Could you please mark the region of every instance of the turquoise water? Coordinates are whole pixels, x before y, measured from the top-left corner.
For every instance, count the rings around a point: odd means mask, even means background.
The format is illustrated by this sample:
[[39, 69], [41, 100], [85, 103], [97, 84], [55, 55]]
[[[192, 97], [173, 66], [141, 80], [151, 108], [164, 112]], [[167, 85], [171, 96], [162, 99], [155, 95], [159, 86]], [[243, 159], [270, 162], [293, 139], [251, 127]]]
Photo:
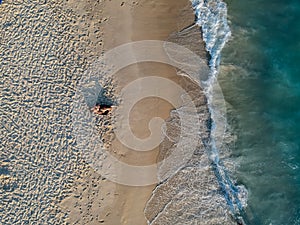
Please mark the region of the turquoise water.
[[223, 50], [219, 81], [224, 93], [227, 104], [228, 122], [237, 138], [232, 152], [234, 160], [239, 164], [236, 173], [239, 184], [244, 184], [249, 192], [248, 206], [246, 211], [250, 224], [300, 224], [300, 66], [300, 0], [294, 0], [227, 0], [228, 14], [232, 33], [232, 37]]

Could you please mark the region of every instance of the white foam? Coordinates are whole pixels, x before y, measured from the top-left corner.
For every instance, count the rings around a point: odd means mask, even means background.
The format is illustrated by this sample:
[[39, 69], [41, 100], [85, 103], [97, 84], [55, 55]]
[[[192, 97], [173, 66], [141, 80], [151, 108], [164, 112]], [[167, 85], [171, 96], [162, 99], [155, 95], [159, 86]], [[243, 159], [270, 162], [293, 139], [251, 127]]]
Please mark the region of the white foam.
[[219, 151], [222, 147], [222, 141], [225, 135], [227, 122], [226, 117], [226, 107], [221, 88], [219, 86], [217, 81], [218, 71], [220, 63], [221, 52], [226, 43], [229, 39], [231, 35], [230, 27], [229, 27], [227, 19], [227, 7], [225, 3], [220, 0], [191, 0], [197, 19], [196, 23], [201, 27], [203, 38], [206, 44], [206, 49], [209, 53], [211, 57], [209, 64], [211, 71], [210, 77], [205, 88], [205, 93], [208, 100], [208, 104], [212, 119], [211, 138], [211, 148], [210, 157], [215, 165], [215, 172], [218, 179], [219, 183], [223, 190], [228, 203], [233, 213], [236, 215], [247, 205], [247, 198], [248, 194], [246, 188], [243, 186], [235, 186], [227, 174], [227, 168], [224, 167], [220, 159]]

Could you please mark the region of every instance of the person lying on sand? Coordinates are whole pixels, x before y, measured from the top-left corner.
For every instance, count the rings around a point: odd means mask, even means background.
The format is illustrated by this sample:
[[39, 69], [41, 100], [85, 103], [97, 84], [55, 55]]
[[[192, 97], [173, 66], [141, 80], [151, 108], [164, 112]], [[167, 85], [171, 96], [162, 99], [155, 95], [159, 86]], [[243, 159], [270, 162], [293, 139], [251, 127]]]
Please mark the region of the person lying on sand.
[[112, 108], [112, 106], [106, 105], [100, 105], [98, 104], [92, 108], [91, 111], [96, 114], [101, 115], [107, 115], [111, 112]]

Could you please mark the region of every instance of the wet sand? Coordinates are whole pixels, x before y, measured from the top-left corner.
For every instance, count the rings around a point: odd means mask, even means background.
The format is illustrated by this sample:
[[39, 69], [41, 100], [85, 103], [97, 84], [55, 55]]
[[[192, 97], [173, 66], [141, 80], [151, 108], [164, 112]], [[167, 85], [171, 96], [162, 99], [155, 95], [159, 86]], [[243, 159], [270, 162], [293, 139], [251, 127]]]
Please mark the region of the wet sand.
[[[204, 143], [209, 141], [209, 129], [207, 125], [210, 118], [205, 96], [200, 87], [188, 79], [178, 76], [176, 69], [166, 65], [154, 63], [141, 63], [127, 67], [115, 75], [118, 84], [117, 92], [129, 83], [138, 78], [150, 76], [160, 76], [176, 82], [188, 91], [195, 104], [200, 117], [200, 126], [198, 131], [200, 135], [197, 148], [193, 156], [185, 166], [168, 179], [158, 185], [156, 184], [144, 187], [132, 187], [117, 184], [113, 208], [106, 220], [106, 224], [128, 224], [132, 225], [149, 224], [155, 225], [192, 224], [235, 224], [221, 192], [207, 154], [208, 148]], [[131, 41], [148, 40], [168, 40], [186, 46], [206, 60], [207, 55], [201, 38], [201, 34], [198, 27], [194, 27], [187, 32], [183, 32], [181, 37], [175, 34], [194, 23], [194, 15], [189, 1], [172, 1], [168, 0], [158, 1], [146, 1], [139, 1], [137, 5], [131, 8], [125, 4], [117, 9], [118, 2], [111, 2], [106, 5], [107, 14], [111, 15], [111, 19], [107, 24], [108, 26], [104, 33], [104, 48], [108, 49]], [[131, 112], [134, 116], [130, 118], [131, 129], [139, 138], [145, 138], [150, 134], [147, 126], [150, 119], [156, 116], [165, 119], [169, 128], [167, 132], [169, 136], [178, 137], [175, 127], [181, 129], [176, 113], [170, 114], [174, 107], [168, 103], [159, 99], [150, 98], [139, 102]], [[125, 162], [134, 165], [148, 165], [164, 159], [173, 151], [176, 144], [165, 138], [161, 145], [149, 152], [143, 153], [135, 152], [122, 145], [116, 138], [112, 141], [111, 149], [117, 158]], [[175, 92], [171, 94], [179, 99], [182, 93]], [[160, 165], [160, 175], [164, 176], [164, 167]], [[190, 130], [196, 129], [194, 124], [190, 124]], [[168, 91], [174, 91], [171, 87]]]
[[[127, 2], [121, 7], [121, 1], [107, 2], [104, 11], [110, 18], [104, 29], [104, 49], [110, 49], [121, 44], [134, 41], [147, 40], [161, 40], [165, 42], [172, 32], [177, 32], [194, 23], [194, 15], [191, 7], [191, 3], [187, 0], [173, 1], [169, 0], [157, 1], [148, 1], [144, 0], [131, 4]], [[147, 224], [144, 213], [144, 209], [149, 198], [156, 184], [143, 187], [134, 187], [117, 184], [113, 210], [107, 219], [105, 224], [126, 224], [135, 225]], [[130, 121], [131, 128], [134, 134], [141, 138], [145, 138], [149, 135], [148, 124], [151, 118], [158, 117], [166, 119], [170, 116], [170, 111], [175, 107], [163, 100], [156, 98], [148, 98], [138, 103], [133, 109]], [[153, 76], [157, 76], [166, 78], [178, 83], [179, 79], [175, 68], [167, 65], [156, 63], [139, 63], [122, 70], [115, 76], [118, 84], [117, 89], [121, 89], [134, 80], [142, 77]], [[137, 152], [124, 146], [116, 139], [112, 142], [111, 149], [115, 155], [123, 161], [132, 165], [148, 165], [156, 163], [159, 151], [159, 147], [147, 152]], [[168, 90], [158, 90], [161, 91], [168, 91], [179, 99], [182, 93], [177, 93], [171, 88]]]

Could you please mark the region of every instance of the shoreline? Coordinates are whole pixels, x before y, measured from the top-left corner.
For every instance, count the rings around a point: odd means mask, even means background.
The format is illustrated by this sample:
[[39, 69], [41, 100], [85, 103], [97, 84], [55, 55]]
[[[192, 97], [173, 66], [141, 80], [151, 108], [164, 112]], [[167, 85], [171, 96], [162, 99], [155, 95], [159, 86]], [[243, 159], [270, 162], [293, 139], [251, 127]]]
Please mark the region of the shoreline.
[[[95, 218], [101, 223], [109, 225], [124, 224], [135, 225], [141, 225], [145, 224], [158, 225], [162, 224], [167, 225], [201, 222], [212, 225], [221, 224], [236, 224], [232, 216], [225, 199], [219, 189], [220, 187], [214, 173], [208, 154], [209, 148], [202, 142], [208, 142], [210, 131], [207, 125], [210, 118], [206, 98], [202, 90], [189, 79], [178, 75], [178, 71], [174, 68], [163, 64], [151, 63], [141, 63], [131, 65], [117, 73], [113, 78], [115, 86], [111, 94], [118, 96], [121, 89], [134, 80], [143, 77], [159, 75], [175, 82], [186, 89], [192, 97], [201, 118], [200, 136], [198, 142], [198, 147], [193, 156], [187, 163], [185, 167], [180, 169], [171, 177], [158, 185], [154, 184], [146, 187], [133, 187], [116, 184], [100, 177], [99, 175], [90, 175], [81, 182], [87, 181], [93, 183], [98, 180], [93, 188], [88, 187], [84, 192], [95, 193], [100, 196], [99, 205], [92, 195], [88, 194], [82, 199], [92, 199], [93, 210], [86, 209], [80, 212], [88, 219]], [[166, 0], [158, 2], [142, 0], [133, 4], [122, 3], [122, 1], [105, 1], [102, 16], [105, 20], [102, 32], [104, 52], [119, 45], [135, 41], [152, 39], [175, 42], [190, 49], [204, 59], [208, 61], [205, 45], [202, 39], [202, 35], [199, 26], [190, 26], [195, 23], [195, 16], [190, 0], [177, 1], [174, 6], [171, 0]], [[178, 126], [176, 112], [173, 106], [157, 99], [148, 99], [140, 102], [133, 108], [134, 117], [130, 119], [130, 127], [138, 137], [143, 138], [149, 136], [148, 121], [155, 116], [165, 119], [169, 127]], [[168, 156], [174, 144], [165, 139], [160, 146], [150, 152], [135, 152], [124, 146], [112, 135], [106, 135], [107, 130], [104, 125], [104, 131], [100, 131], [104, 136], [104, 141], [107, 145], [108, 151], [119, 160], [132, 165], [148, 165], [162, 160]], [[63, 205], [73, 204], [75, 210], [69, 209], [78, 222], [83, 220], [74, 212], [78, 212], [77, 200], [73, 198], [65, 201]], [[174, 93], [177, 99], [181, 99], [181, 93]], [[169, 134], [175, 137], [178, 135], [171, 130]], [[188, 32], [178, 32], [183, 30], [189, 26]], [[89, 173], [94, 174], [92, 168]], [[184, 208], [178, 211], [179, 206]], [[192, 212], [196, 217], [191, 217]], [[184, 206], [189, 203], [188, 207]]]
[[[0, 202], [5, 206], [0, 214], [2, 223], [16, 223], [20, 221], [29, 223], [74, 224], [100, 224], [115, 225], [119, 224], [138, 225], [149, 224], [153, 225], [196, 224], [200, 222], [214, 225], [219, 224], [232, 224], [229, 211], [214, 174], [203, 143], [209, 136], [207, 125], [209, 116], [206, 99], [202, 91], [192, 82], [183, 76], [179, 76], [177, 70], [170, 66], [156, 63], [142, 63], [128, 67], [112, 78], [101, 81], [110, 96], [117, 95], [124, 86], [135, 79], [152, 75], [164, 77], [175, 82], [188, 91], [194, 101], [201, 118], [199, 145], [191, 160], [171, 177], [160, 183], [144, 187], [132, 187], [116, 184], [107, 180], [98, 173], [86, 162], [72, 129], [72, 108], [78, 83], [84, 73], [103, 52], [124, 43], [146, 39], [167, 40], [189, 47], [205, 60], [207, 55], [199, 28], [195, 26], [178, 36], [178, 32], [194, 23], [195, 17], [190, 0], [151, 0], [129, 1], [112, 0], [78, 2], [74, 0], [56, 2], [32, 3], [2, 3], [3, 11], [1, 23], [4, 32], [2, 44], [3, 65], [0, 69], [4, 81], [0, 84], [4, 91], [0, 93], [4, 122], [1, 131], [5, 146], [0, 163], [5, 175], [0, 175], [0, 185], [5, 188], [1, 192]], [[156, 98], [140, 101], [134, 108], [130, 119], [133, 132], [142, 139], [149, 135], [148, 122], [154, 116], [164, 118], [167, 123], [167, 134], [177, 139], [178, 135], [173, 127], [179, 127], [177, 111], [171, 104]], [[176, 144], [165, 139], [159, 147], [150, 152], [138, 153], [126, 148], [113, 138], [111, 125], [112, 118], [102, 120], [97, 117], [99, 124], [91, 124], [98, 127], [99, 136], [105, 140], [110, 152], [120, 160], [133, 165], [146, 165], [165, 159]], [[182, 93], [168, 87], [169, 93], [180, 99]]]

